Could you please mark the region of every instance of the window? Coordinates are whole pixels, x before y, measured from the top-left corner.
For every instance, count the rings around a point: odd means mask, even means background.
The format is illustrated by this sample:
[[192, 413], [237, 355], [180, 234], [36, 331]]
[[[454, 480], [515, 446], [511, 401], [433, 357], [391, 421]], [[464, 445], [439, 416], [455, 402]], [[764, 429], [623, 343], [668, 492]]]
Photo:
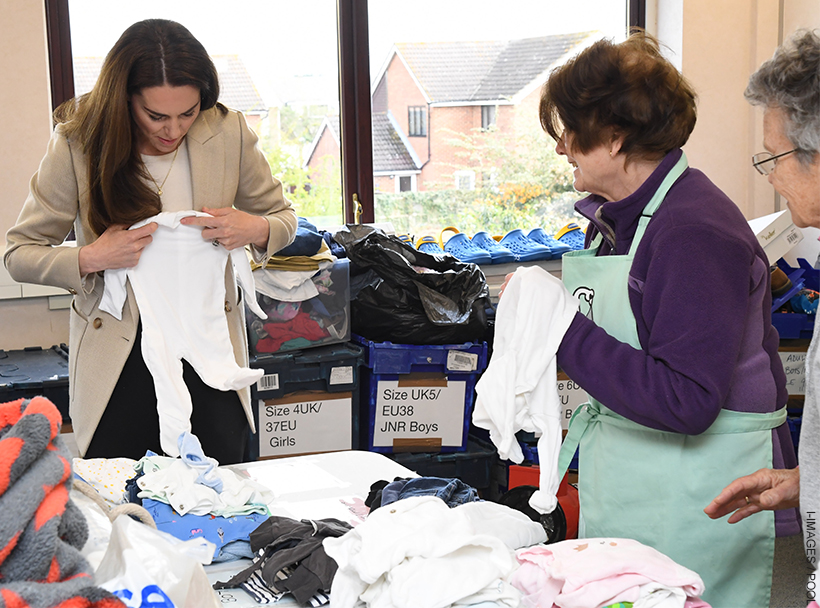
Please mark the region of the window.
[[[507, 0], [503, 13], [493, 9], [498, 6], [497, 0], [451, 0], [443, 4], [437, 0], [413, 0], [413, 11], [404, 10], [411, 4], [406, 0], [307, 0], [297, 3], [286, 0], [241, 0], [234, 11], [238, 24], [230, 14], [217, 24], [198, 19], [197, 14], [208, 15], [212, 0], [168, 2], [145, 0], [136, 7], [131, 3], [113, 3], [102, 0], [71, 0], [71, 23], [81, 18], [79, 5], [86, 4], [104, 23], [85, 35], [70, 29], [68, 0], [44, 0], [46, 7], [53, 101], [54, 107], [74, 95], [72, 43], [76, 48], [95, 38], [119, 34], [125, 26], [145, 16], [169, 16], [187, 25], [213, 54], [225, 52], [206, 40], [204, 30], [208, 28], [234, 40], [233, 32], [241, 32], [243, 48], [259, 41], [275, 43], [263, 26], [270, 22], [311, 23], [311, 38], [287, 39], [288, 31], [298, 38], [301, 27], [284, 28], [276, 38], [286, 37], [286, 52], [275, 52], [272, 46], [248, 58], [239, 52], [250, 71], [257, 65], [283, 57], [300, 69], [294, 73], [304, 76], [316, 73], [306, 57], [329, 59], [340, 71], [333, 89], [339, 114], [337, 134], [341, 151], [331, 171], [341, 173], [345, 221], [354, 221], [353, 194], [357, 194], [363, 208], [362, 221], [382, 220], [396, 205], [380, 205], [381, 195], [374, 199], [373, 138], [369, 128], [373, 116], [380, 111], [375, 86], [391, 47], [403, 40], [423, 42], [438, 41], [521, 39], [559, 32], [600, 31], [602, 36], [623, 37], [626, 25], [644, 27], [646, 20], [645, 0], [577, 0], [573, 3], [556, 4], [535, 0]], [[414, 169], [413, 194], [419, 196], [432, 187], [454, 188], [454, 172], [463, 168], [476, 139], [472, 135], [462, 143], [460, 154], [447, 161], [450, 166], [431, 182], [426, 144], [451, 130], [450, 125], [435, 123], [438, 130], [428, 131], [428, 114], [434, 109], [423, 96], [411, 105], [425, 108], [423, 125], [428, 138], [414, 137], [410, 139], [417, 162]], [[497, 124], [504, 124], [505, 105], [511, 100], [494, 100]], [[487, 158], [474, 162], [483, 176], [499, 159]], [[441, 208], [452, 208], [457, 222], [462, 210], [443, 194]], [[499, 195], [504, 189], [504, 171], [500, 171], [491, 191]], [[481, 131], [481, 110], [473, 106], [474, 114], [472, 131]], [[444, 8], [455, 17], [430, 20], [429, 15]], [[437, 226], [446, 219], [425, 212]], [[291, 159], [297, 158], [300, 145], [289, 149]], [[393, 116], [401, 119], [406, 110], [391, 109]], [[409, 215], [407, 221], [422, 223], [419, 214]], [[124, 22], [117, 21], [119, 12], [130, 12]], [[556, 221], [548, 217], [536, 217], [543, 224]], [[493, 20], [481, 19], [490, 10], [495, 16]], [[305, 190], [318, 191], [313, 180]], [[452, 81], [455, 77], [446, 75], [442, 82]], [[136, 10], [145, 11], [143, 16], [133, 16]], [[487, 187], [484, 179], [479, 190]], [[199, 20], [196, 28], [190, 20]]]
[[412, 176], [399, 176], [399, 192], [408, 192], [412, 191]]
[[[573, 204], [581, 197], [574, 191], [571, 166], [554, 152], [555, 145], [541, 129], [537, 111], [541, 86], [549, 71], [602, 36], [619, 40], [626, 36], [627, 0], [577, 0], [568, 4], [535, 0], [507, 0], [500, 11], [498, 0], [369, 0], [368, 5], [368, 32], [370, 51], [374, 172], [414, 172], [416, 182], [411, 192], [377, 183], [374, 196], [374, 220], [392, 223], [395, 231], [416, 234], [438, 234], [443, 226], [453, 226], [470, 235], [483, 229], [499, 235], [516, 228], [542, 227], [553, 234], [569, 222], [578, 220]], [[377, 131], [377, 116], [386, 118]]]
[[[82, 95], [95, 85], [105, 55], [128, 26], [145, 18], [166, 18], [182, 23], [201, 42], [211, 56], [219, 74], [221, 103], [243, 113], [249, 126], [258, 134], [260, 147], [266, 156], [275, 176], [283, 182], [286, 195], [294, 204], [299, 214], [319, 225], [338, 225], [343, 223], [339, 123], [338, 54], [336, 0], [312, 0], [296, 3], [283, 0], [236, 0], [228, 12], [215, 0], [167, 2], [152, 0], [136, 3], [113, 3], [102, 0], [67, 0], [70, 11], [74, 94]], [[297, 27], [285, 28], [275, 36], [265, 35], [263, 29], [249, 29], [249, 20], [257, 24], [286, 23], [311, 23], [312, 36], [304, 37]]]
[[455, 190], [475, 190], [475, 179], [476, 175], [474, 171], [466, 170], [463, 170], [454, 172]]
[[408, 107], [408, 135], [412, 137], [421, 137], [427, 135], [427, 122], [426, 107]]
[[485, 105], [481, 107], [481, 128], [485, 130], [490, 128], [496, 125], [496, 106]]

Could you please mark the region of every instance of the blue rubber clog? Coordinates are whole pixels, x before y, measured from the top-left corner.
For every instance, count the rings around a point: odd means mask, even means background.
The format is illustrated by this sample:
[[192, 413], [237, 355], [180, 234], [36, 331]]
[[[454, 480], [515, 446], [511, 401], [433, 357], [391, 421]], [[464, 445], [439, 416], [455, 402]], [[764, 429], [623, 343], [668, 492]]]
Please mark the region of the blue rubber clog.
[[516, 255], [517, 261], [525, 261], [548, 260], [552, 258], [552, 249], [529, 239], [524, 233], [522, 229], [518, 228], [509, 232], [501, 239], [500, 244], [510, 250]]
[[475, 234], [472, 238], [472, 243], [484, 250], [490, 253], [493, 264], [509, 263], [517, 261], [514, 253], [499, 243], [486, 231], [482, 231]]
[[552, 259], [557, 259], [563, 256], [564, 253], [573, 250], [570, 246], [557, 240], [547, 233], [544, 229], [539, 227], [531, 230], [527, 235], [529, 239], [550, 248], [552, 252]]
[[458, 232], [447, 241], [444, 246], [444, 251], [452, 255], [463, 262], [479, 264], [491, 264], [493, 261], [491, 254], [474, 243], [469, 238], [465, 233]]
[[556, 233], [555, 239], [569, 246], [574, 250], [580, 250], [584, 248], [585, 242], [585, 234], [577, 224], [573, 222], [570, 222]]
[[424, 236], [419, 239], [416, 244], [416, 249], [425, 253], [433, 255], [441, 255], [445, 253], [439, 244], [436, 238], [432, 236]]

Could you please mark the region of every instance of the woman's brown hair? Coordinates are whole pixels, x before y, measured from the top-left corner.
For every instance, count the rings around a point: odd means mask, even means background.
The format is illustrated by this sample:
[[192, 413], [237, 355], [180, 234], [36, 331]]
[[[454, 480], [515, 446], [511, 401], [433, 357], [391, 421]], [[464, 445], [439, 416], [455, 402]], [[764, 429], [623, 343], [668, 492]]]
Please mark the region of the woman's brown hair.
[[661, 53], [657, 41], [645, 32], [637, 32], [621, 43], [615, 44], [609, 40], [599, 40], [573, 58], [552, 71], [542, 90], [539, 111], [542, 128], [557, 141], [565, 129], [573, 134], [573, 147], [585, 153], [620, 136], [624, 137], [621, 151], [629, 159], [636, 158], [657, 160], [672, 150], [685, 144], [696, 123], [696, 94], [686, 79]]
[[132, 24], [121, 36], [106, 56], [97, 82], [89, 93], [63, 103], [55, 112], [55, 122], [64, 123], [67, 138], [76, 138], [87, 156], [90, 205], [88, 221], [97, 236], [113, 223], [129, 225], [161, 212], [160, 198], [146, 183], [148, 176], [136, 144], [136, 126], [132, 118], [129, 105], [130, 96], [148, 88], [165, 85], [176, 86], [193, 86], [200, 91], [200, 112], [216, 106], [224, 113], [228, 110], [218, 102], [219, 88], [216, 68], [201, 43], [182, 25], [169, 20], [151, 19]]

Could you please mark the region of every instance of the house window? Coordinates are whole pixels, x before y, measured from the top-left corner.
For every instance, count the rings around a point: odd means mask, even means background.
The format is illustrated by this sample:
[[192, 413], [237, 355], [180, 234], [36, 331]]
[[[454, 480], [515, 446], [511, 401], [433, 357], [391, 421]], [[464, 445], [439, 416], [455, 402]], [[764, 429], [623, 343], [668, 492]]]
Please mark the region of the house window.
[[454, 173], [455, 188], [458, 190], [475, 190], [475, 181], [476, 175], [474, 171], [468, 170], [461, 170]]
[[422, 137], [427, 135], [427, 118], [426, 107], [420, 106], [412, 107], [408, 107], [408, 135], [411, 136]]
[[399, 176], [399, 192], [408, 192], [412, 191], [412, 176]]
[[496, 106], [492, 105], [485, 105], [481, 107], [481, 128], [486, 130], [496, 125]]

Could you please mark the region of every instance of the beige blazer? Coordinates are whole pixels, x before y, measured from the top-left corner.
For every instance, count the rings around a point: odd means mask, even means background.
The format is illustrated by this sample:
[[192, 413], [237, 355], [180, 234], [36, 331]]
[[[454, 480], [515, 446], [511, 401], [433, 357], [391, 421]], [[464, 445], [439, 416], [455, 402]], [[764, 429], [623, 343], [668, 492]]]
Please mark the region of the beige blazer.
[[[98, 309], [104, 286], [103, 272], [81, 277], [79, 271], [79, 248], [97, 239], [87, 222], [89, 203], [86, 158], [77, 142], [68, 141], [58, 124], [49, 143], [46, 154], [30, 183], [30, 191], [16, 225], [8, 231], [4, 263], [15, 281], [61, 287], [74, 294], [70, 315], [69, 364], [70, 415], [80, 455], [84, 455], [117, 382], [136, 335], [139, 312], [130, 288], [121, 321]], [[267, 251], [253, 251], [254, 257], [263, 265], [271, 255], [294, 240], [297, 223], [296, 213], [284, 197], [281, 183], [272, 177], [270, 167], [256, 144], [258, 139], [239, 112], [230, 111], [225, 115], [214, 108], [200, 113], [187, 134], [195, 209], [231, 207], [268, 218], [270, 229]], [[226, 300], [224, 306], [237, 363], [243, 366], [248, 364], [248, 350], [243, 307], [229, 267], [226, 277]], [[254, 425], [250, 405], [250, 388], [238, 392], [252, 429]], [[73, 227], [78, 246], [60, 246]]]

